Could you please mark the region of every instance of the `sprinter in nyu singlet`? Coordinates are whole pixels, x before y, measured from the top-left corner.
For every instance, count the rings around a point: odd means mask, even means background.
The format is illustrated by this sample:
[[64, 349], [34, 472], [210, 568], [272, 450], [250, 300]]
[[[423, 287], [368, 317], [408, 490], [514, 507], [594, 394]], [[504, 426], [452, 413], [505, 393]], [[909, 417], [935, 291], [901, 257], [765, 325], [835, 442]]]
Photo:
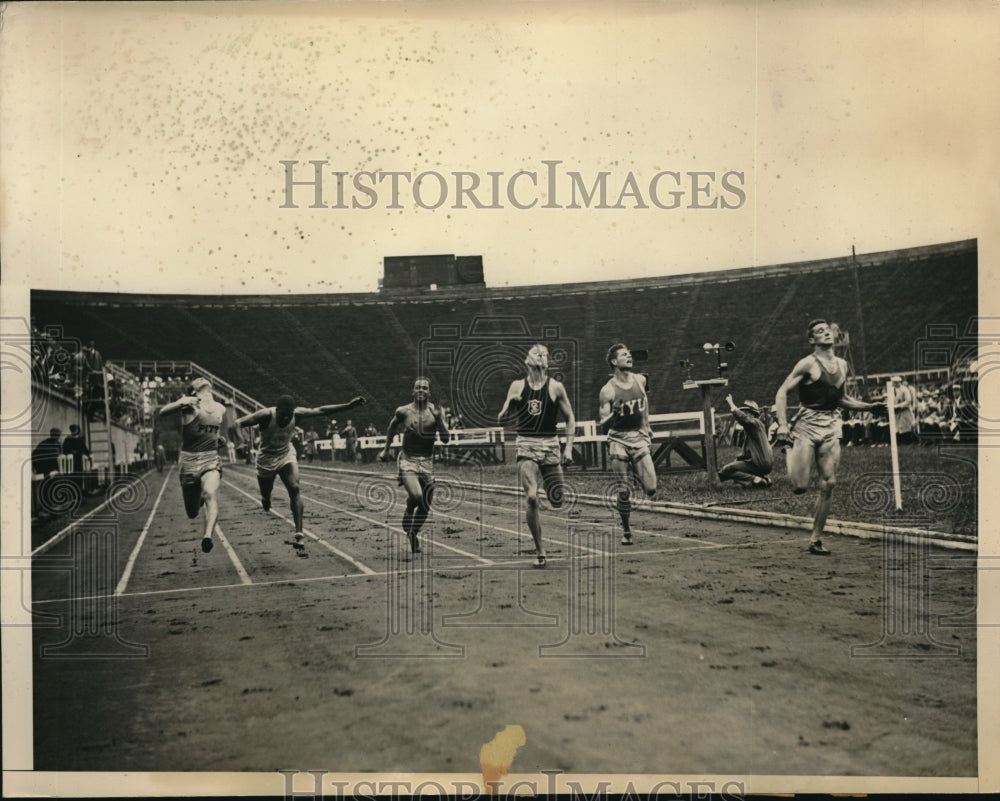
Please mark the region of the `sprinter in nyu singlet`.
[[633, 545], [633, 539], [630, 527], [630, 514], [632, 509], [631, 488], [628, 479], [628, 468], [630, 464], [649, 499], [657, 492], [657, 478], [650, 451], [651, 437], [648, 415], [648, 401], [645, 376], [633, 372], [633, 356], [625, 344], [617, 343], [608, 350], [606, 360], [613, 369], [613, 375], [601, 390], [599, 397], [599, 427], [608, 434], [608, 452], [618, 485], [616, 507], [622, 523], [623, 532], [622, 545]]

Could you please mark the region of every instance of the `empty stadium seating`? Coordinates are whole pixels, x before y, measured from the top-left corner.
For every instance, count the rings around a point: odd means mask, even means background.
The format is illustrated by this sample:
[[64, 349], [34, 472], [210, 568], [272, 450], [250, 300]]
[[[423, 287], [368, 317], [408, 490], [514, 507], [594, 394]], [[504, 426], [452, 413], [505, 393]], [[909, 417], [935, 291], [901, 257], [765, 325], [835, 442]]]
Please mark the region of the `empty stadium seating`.
[[[377, 294], [252, 297], [137, 296], [33, 291], [31, 312], [43, 326], [61, 325], [83, 340], [94, 339], [106, 359], [191, 359], [266, 404], [285, 392], [308, 404], [340, 402], [362, 393], [372, 402], [353, 416], [356, 424], [373, 421], [381, 430], [396, 406], [407, 401], [414, 375], [428, 373], [441, 400], [461, 412], [468, 388], [454, 381], [459, 365], [425, 364], [426, 345], [441, 325], [450, 331], [460, 361], [474, 320], [500, 317], [523, 320], [529, 334], [510, 338], [514, 350], [542, 336], [543, 328], [576, 357], [565, 373], [580, 420], [597, 417], [597, 394], [609, 371], [603, 358], [609, 345], [618, 340], [650, 352], [649, 360], [635, 366], [650, 375], [651, 409], [660, 413], [699, 409], [698, 393], [683, 390], [679, 359], [692, 359], [694, 379], [715, 376], [716, 358], [701, 351], [704, 342], [734, 341], [737, 349], [725, 355], [733, 395], [769, 403], [795, 361], [810, 350], [804, 332], [809, 319], [824, 316], [852, 335], [852, 360], [858, 373], [917, 370], [915, 343], [926, 337], [928, 325], [949, 326], [961, 336], [977, 312], [977, 248], [974, 240], [868, 255], [815, 262], [634, 281], [494, 289], [471, 288], [388, 299]], [[480, 375], [482, 396], [473, 406], [498, 410], [516, 365], [499, 361], [492, 375]]]

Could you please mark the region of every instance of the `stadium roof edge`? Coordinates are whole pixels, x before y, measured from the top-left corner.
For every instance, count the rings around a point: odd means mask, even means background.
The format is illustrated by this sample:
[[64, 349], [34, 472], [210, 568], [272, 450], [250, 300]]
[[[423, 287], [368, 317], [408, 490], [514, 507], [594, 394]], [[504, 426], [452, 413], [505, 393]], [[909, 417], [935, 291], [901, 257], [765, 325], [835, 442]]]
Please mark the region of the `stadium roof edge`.
[[368, 293], [329, 293], [270, 295], [212, 295], [85, 292], [39, 289], [31, 291], [41, 299], [92, 306], [108, 306], [181, 305], [195, 307], [342, 305], [373, 305], [383, 303], [415, 302], [420, 303], [485, 297], [496, 298], [580, 294], [603, 290], [636, 291], [688, 286], [845, 269], [855, 262], [864, 268], [904, 262], [925, 261], [931, 257], [974, 251], [977, 246], [976, 238], [958, 241], [864, 254], [839, 256], [825, 259], [648, 278], [536, 285], [493, 287], [440, 287], [436, 290], [393, 290]]

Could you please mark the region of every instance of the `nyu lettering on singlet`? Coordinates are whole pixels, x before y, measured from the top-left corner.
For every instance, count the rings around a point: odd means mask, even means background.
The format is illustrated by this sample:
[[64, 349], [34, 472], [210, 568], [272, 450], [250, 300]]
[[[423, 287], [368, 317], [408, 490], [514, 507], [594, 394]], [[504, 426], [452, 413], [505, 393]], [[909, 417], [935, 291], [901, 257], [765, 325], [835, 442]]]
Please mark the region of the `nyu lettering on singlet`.
[[624, 389], [614, 381], [609, 382], [613, 389], [614, 393], [612, 404], [618, 401], [622, 401], [620, 416], [613, 423], [612, 430], [619, 431], [631, 431], [643, 428], [643, 419], [647, 406], [647, 397], [638, 380], [634, 376], [631, 387]]
[[278, 426], [276, 418], [276, 411], [272, 411], [268, 424], [261, 427], [261, 451], [269, 453], [283, 453], [288, 447], [295, 430], [295, 417], [293, 413], [288, 423], [283, 426]]
[[558, 412], [558, 404], [551, 399], [549, 389], [550, 379], [547, 378], [540, 389], [532, 389], [526, 378], [520, 406], [517, 410], [517, 420], [516, 431], [518, 435], [535, 436], [554, 436], [557, 432], [556, 428]]
[[841, 373], [839, 362], [837, 362], [835, 372], [827, 371], [818, 357], [815, 357], [821, 371], [820, 377], [816, 381], [809, 383], [800, 383], [798, 389], [800, 404], [806, 408], [823, 411], [831, 411], [837, 409], [841, 400], [844, 396], [846, 379]]
[[224, 420], [225, 408], [220, 403], [209, 410], [199, 407], [194, 407], [195, 417], [189, 422], [183, 424], [182, 439], [182, 450], [192, 453], [218, 450], [218, 437]]
[[419, 411], [415, 407], [411, 412], [410, 419], [402, 433], [402, 450], [406, 455], [416, 457], [432, 457], [436, 437], [437, 419], [430, 407]]

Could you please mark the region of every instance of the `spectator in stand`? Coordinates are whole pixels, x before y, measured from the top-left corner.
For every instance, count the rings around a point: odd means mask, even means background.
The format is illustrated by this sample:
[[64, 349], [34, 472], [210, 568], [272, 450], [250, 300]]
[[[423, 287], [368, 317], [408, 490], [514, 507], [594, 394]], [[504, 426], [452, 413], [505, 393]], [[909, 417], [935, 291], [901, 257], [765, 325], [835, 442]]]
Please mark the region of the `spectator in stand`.
[[309, 427], [306, 431], [305, 436], [305, 455], [308, 463], [312, 463], [314, 461], [317, 451], [316, 443], [318, 439], [318, 435], [313, 427]]
[[51, 378], [50, 346], [47, 335], [38, 328], [36, 318], [31, 317], [31, 338], [32, 374], [38, 378]]
[[80, 352], [81, 377], [81, 383], [85, 390], [85, 399], [92, 401], [103, 401], [104, 389], [104, 359], [96, 347], [95, 343], [92, 339]]
[[356, 429], [353, 425], [350, 419], [344, 429], [340, 432], [340, 436], [345, 440], [345, 457], [347, 461], [354, 462], [357, 457], [357, 444], [358, 434]]
[[51, 475], [58, 474], [59, 468], [59, 456], [61, 452], [59, 439], [61, 435], [61, 430], [55, 427], [50, 429], [49, 437], [42, 440], [36, 445], [31, 454], [31, 461], [33, 473], [40, 475], [41, 481], [32, 481], [32, 492], [31, 496], [32, 510], [32, 517], [46, 518], [50, 516], [46, 509], [38, 510], [39, 503], [48, 495], [44, 487]]
[[859, 438], [859, 430], [861, 426], [860, 416], [860, 412], [851, 412], [844, 415], [842, 410], [843, 419], [842, 426], [841, 446], [846, 447], [850, 447], [854, 446]]
[[858, 437], [855, 444], [859, 446], [870, 445], [874, 444], [873, 439], [876, 430], [877, 420], [870, 410], [866, 410], [856, 413], [858, 416]]
[[84, 466], [84, 456], [89, 460], [91, 455], [83, 437], [79, 425], [72, 424], [69, 430], [69, 434], [62, 443], [62, 453], [68, 455], [72, 455], [72, 471], [78, 478], [78, 482], [82, 488]]
[[769, 443], [774, 444], [778, 427], [778, 423], [776, 415], [776, 406], [772, 405], [770, 421], [768, 425], [768, 439]]
[[964, 376], [959, 381], [952, 385], [951, 390], [949, 425], [953, 440], [957, 442], [976, 442], [978, 435], [977, 405], [975, 401], [976, 391]]
[[893, 394], [893, 402], [897, 440], [901, 444], [916, 442], [915, 423], [912, 408], [913, 402], [909, 387], [905, 383], [900, 375], [894, 375], [891, 379]]
[[235, 407], [233, 403], [226, 403], [225, 426], [225, 432], [227, 457], [229, 463], [236, 463], [238, 456], [238, 451], [239, 447], [242, 443], [242, 428], [236, 425], [235, 422], [237, 416]]
[[921, 420], [921, 425], [922, 441], [937, 440], [941, 439], [947, 430], [947, 422], [935, 406], [928, 405], [927, 409], [924, 414]]
[[907, 390], [910, 400], [910, 410], [913, 421], [913, 433], [914, 441], [919, 441], [919, 425], [918, 402], [918, 395], [916, 385], [910, 385], [906, 377], [902, 376], [902, 386]]
[[38, 443], [33, 450], [31, 456], [32, 468], [34, 472], [46, 477], [59, 472], [59, 456], [62, 451], [60, 445], [61, 429], [54, 427], [50, 429], [49, 436]]

